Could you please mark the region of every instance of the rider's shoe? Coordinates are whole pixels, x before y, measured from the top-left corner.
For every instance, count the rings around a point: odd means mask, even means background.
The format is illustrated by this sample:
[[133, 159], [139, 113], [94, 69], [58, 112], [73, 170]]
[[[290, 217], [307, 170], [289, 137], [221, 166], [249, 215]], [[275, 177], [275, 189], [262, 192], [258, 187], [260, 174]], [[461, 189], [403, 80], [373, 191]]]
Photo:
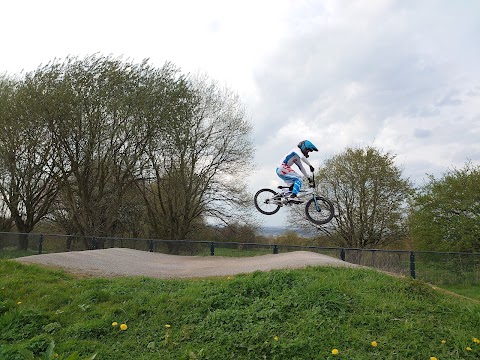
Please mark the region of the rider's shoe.
[[303, 202], [299, 199], [298, 198], [296, 194], [292, 193], [288, 198], [288, 202], [290, 203], [299, 204], [297, 203], [301, 203]]

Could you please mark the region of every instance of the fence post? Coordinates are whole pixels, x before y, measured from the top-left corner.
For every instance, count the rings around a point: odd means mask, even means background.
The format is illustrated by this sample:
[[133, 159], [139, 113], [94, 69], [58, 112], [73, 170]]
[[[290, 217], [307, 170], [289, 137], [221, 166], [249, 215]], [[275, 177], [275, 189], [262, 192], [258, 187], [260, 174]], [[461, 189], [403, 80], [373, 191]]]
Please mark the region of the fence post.
[[154, 242], [153, 240], [149, 240], [149, 250], [150, 252], [154, 252]]
[[416, 277], [415, 270], [415, 254], [412, 250], [410, 253], [410, 274], [413, 279], [417, 278]]
[[345, 249], [343, 248], [341, 248], [340, 253], [340, 259], [343, 261], [345, 261]]
[[71, 248], [73, 240], [72, 241], [73, 237], [71, 235], [67, 235], [66, 238], [65, 242], [66, 244], [66, 251], [69, 252], [71, 251]]
[[215, 249], [214, 242], [211, 242], [210, 245], [210, 255], [213, 256], [214, 256], [215, 252]]
[[43, 248], [43, 234], [40, 234], [38, 241], [38, 253], [39, 255], [42, 254]]
[[273, 254], [278, 254], [278, 248], [277, 244], [274, 244], [273, 249]]

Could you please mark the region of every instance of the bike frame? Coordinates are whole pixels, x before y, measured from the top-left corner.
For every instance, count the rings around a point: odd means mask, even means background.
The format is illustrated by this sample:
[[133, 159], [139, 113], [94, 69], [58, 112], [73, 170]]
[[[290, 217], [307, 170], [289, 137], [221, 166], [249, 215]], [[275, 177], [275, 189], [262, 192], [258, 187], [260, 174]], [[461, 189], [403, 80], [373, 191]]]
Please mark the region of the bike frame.
[[305, 193], [301, 196], [298, 197], [306, 197], [310, 195], [314, 196], [313, 197], [316, 209], [318, 212], [320, 209], [317, 200], [317, 195], [315, 192], [315, 181], [314, 176], [312, 173], [312, 178], [313, 180], [308, 189], [302, 191], [301, 189], [300, 193]]
[[[318, 212], [320, 210], [319, 206], [317, 202], [317, 195], [315, 192], [315, 181], [313, 173], [312, 175], [312, 182], [308, 188], [304, 190], [300, 190], [300, 191], [297, 196], [297, 199], [302, 200], [302, 203], [304, 203], [305, 199], [311, 195], [313, 196], [314, 201], [316, 209]], [[291, 193], [291, 191], [284, 192], [280, 190], [277, 194], [282, 196], [283, 198], [287, 198]], [[288, 187], [283, 187], [286, 188]]]
[[[313, 175], [309, 187], [299, 192], [296, 197], [291, 198], [291, 193], [290, 186], [279, 186], [277, 191], [266, 188], [258, 190], [254, 197], [254, 202], [258, 211], [266, 215], [272, 215], [278, 212], [281, 207], [286, 206], [292, 206], [301, 204], [305, 204], [305, 212], [307, 220], [317, 225], [322, 225], [328, 223], [334, 216], [334, 206], [332, 202], [326, 198], [315, 193], [315, 182]], [[263, 208], [263, 204], [266, 204], [267, 208]], [[267, 207], [272, 204], [274, 208]]]

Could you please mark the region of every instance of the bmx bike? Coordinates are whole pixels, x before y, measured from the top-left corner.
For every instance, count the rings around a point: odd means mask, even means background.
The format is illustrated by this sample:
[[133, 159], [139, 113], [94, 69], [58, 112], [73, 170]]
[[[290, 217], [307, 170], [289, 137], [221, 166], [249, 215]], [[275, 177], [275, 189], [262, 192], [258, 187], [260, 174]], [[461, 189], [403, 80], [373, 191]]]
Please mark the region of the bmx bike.
[[292, 206], [302, 204], [306, 202], [305, 207], [305, 214], [308, 220], [314, 224], [318, 225], [322, 225], [331, 221], [334, 216], [334, 207], [332, 202], [328, 199], [315, 193], [315, 181], [313, 176], [309, 188], [300, 191], [294, 199], [288, 198], [291, 194], [291, 187], [287, 186], [278, 186], [278, 191], [266, 188], [259, 190], [254, 196], [254, 203], [257, 210], [261, 213], [267, 215], [272, 215], [278, 212], [281, 207], [286, 206]]

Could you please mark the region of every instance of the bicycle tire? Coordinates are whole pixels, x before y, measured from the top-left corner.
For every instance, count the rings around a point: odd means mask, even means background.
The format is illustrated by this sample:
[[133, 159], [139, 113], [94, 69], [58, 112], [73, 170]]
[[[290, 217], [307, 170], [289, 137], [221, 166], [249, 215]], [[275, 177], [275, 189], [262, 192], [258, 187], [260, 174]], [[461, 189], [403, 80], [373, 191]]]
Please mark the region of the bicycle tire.
[[268, 189], [261, 189], [255, 194], [254, 199], [254, 203], [257, 210], [261, 213], [265, 215], [272, 215], [279, 211], [280, 205], [272, 203], [267, 203], [267, 200], [273, 199], [273, 196], [277, 194], [274, 190]]
[[334, 215], [334, 207], [332, 202], [328, 199], [320, 196], [316, 196], [316, 201], [321, 211], [318, 211], [315, 203], [315, 199], [313, 198], [308, 201], [305, 206], [305, 213], [308, 220], [313, 223], [317, 225], [321, 225], [325, 224], [329, 222], [333, 219]]

